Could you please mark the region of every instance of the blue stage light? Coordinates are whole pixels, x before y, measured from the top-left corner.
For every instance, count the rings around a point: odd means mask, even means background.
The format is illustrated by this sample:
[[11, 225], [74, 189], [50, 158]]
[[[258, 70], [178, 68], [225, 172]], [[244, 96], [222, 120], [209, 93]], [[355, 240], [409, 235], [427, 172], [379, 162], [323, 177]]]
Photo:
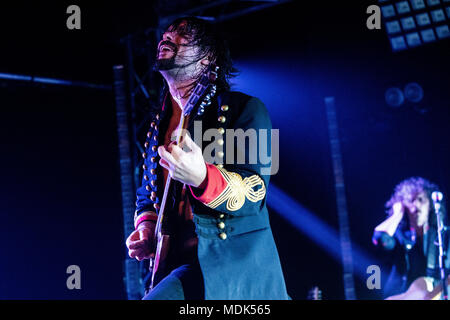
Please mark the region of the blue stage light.
[[400, 32], [401, 32], [401, 28], [399, 22], [397, 21], [391, 21], [386, 23], [387, 32], [390, 34], [394, 34]]
[[436, 40], [433, 29], [426, 29], [421, 31], [422, 38], [424, 42], [431, 42], [435, 40]]
[[416, 20], [418, 25], [421, 26], [425, 26], [431, 24], [431, 21], [429, 17], [428, 13], [423, 13], [416, 15]]
[[398, 88], [390, 88], [386, 90], [385, 95], [385, 100], [388, 105], [396, 108], [401, 106], [404, 102], [404, 95], [402, 91]]
[[[340, 241], [339, 235], [337, 231], [319, 219], [316, 215], [293, 199], [279, 188], [271, 183], [267, 197], [267, 205], [293, 226], [300, 232], [308, 237], [340, 263], [342, 263]], [[367, 271], [367, 267], [371, 265], [380, 265], [377, 260], [370, 256], [354, 243], [352, 243], [353, 269], [356, 276], [365, 281], [368, 276]]]
[[408, 0], [380, 0], [382, 16], [391, 45], [392, 51], [399, 51], [414, 47], [439, 40], [449, 38], [448, 32], [450, 17], [450, 8], [447, 3], [450, 3], [450, 0]]
[[438, 38], [442, 39], [450, 37], [450, 33], [449, 26], [445, 25], [443, 25], [435, 28]]

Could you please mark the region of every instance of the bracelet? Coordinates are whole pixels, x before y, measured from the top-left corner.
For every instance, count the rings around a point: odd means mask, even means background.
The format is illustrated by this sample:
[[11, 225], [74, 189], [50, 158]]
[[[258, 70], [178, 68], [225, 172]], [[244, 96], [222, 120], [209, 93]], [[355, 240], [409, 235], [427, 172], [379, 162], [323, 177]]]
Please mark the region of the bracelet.
[[155, 213], [151, 211], [147, 211], [138, 215], [135, 213], [134, 222], [135, 230], [141, 222], [146, 221], [155, 221], [158, 219], [158, 215]]

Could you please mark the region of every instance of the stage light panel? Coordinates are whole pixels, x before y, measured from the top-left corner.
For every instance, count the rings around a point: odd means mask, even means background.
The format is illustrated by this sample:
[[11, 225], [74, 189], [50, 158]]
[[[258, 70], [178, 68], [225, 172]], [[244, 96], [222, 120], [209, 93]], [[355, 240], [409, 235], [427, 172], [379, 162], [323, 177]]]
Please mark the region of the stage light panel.
[[436, 38], [433, 29], [426, 29], [421, 31], [422, 38], [424, 42], [431, 42], [435, 40], [436, 40]]
[[380, 7], [384, 18], [389, 18], [395, 16], [396, 13], [395, 12], [394, 6], [391, 5]]
[[424, 0], [411, 0], [411, 3], [414, 10], [420, 10], [424, 8], [425, 8], [425, 4]]
[[405, 17], [407, 18], [402, 18], [401, 21], [402, 26], [403, 30], [410, 30], [415, 28], [416, 26], [413, 18], [411, 17]]
[[391, 45], [393, 51], [404, 50], [435, 41], [450, 38], [448, 33], [450, 21], [450, 0], [379, 0], [382, 16]]
[[406, 42], [403, 36], [398, 36], [390, 39], [391, 43], [391, 45], [394, 51], [402, 50], [407, 49], [407, 47]]
[[386, 23], [387, 32], [390, 34], [394, 34], [396, 33], [401, 32], [401, 30], [400, 23], [397, 21], [391, 21]]
[[405, 35], [407, 36], [406, 37], [406, 40], [409, 47], [412, 47], [417, 46], [421, 44], [421, 40], [419, 34], [416, 32]]
[[429, 17], [428, 13], [424, 13], [416, 15], [416, 20], [418, 25], [421, 26], [425, 26], [431, 24], [431, 21]]
[[442, 39], [450, 37], [450, 33], [449, 26], [447, 25], [443, 25], [435, 28], [438, 38]]
[[406, 13], [410, 12], [410, 9], [408, 1], [403, 1], [396, 3], [397, 11], [400, 14]]
[[441, 22], [445, 20], [446, 18], [443, 10], [442, 9], [438, 9], [438, 10], [431, 11], [431, 14], [433, 22]]
[[430, 6], [434, 6], [440, 4], [440, 1], [438, 0], [427, 0], [427, 4]]

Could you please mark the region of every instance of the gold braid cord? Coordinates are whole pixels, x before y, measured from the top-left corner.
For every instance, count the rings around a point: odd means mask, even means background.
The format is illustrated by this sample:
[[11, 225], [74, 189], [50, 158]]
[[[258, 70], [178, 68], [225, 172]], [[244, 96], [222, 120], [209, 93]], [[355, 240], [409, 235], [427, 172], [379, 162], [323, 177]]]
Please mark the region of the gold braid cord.
[[[243, 179], [238, 173], [230, 172], [222, 168], [215, 166], [221, 173], [227, 183], [226, 187], [218, 197], [206, 205], [214, 209], [226, 201], [227, 202], [226, 207], [228, 211], [237, 211], [244, 205], [246, 198], [253, 202], [261, 201], [265, 196], [266, 191], [264, 182], [257, 174]], [[261, 186], [258, 190], [254, 190], [253, 188], [260, 185]]]

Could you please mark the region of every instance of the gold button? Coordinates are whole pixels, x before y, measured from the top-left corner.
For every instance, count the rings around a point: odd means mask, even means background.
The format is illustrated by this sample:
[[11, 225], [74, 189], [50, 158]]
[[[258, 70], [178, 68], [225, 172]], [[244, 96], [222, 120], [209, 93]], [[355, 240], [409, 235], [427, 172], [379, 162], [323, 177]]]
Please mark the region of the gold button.
[[220, 127], [222, 128], [218, 128], [218, 132], [221, 134], [224, 134], [225, 132], [224, 128]]
[[151, 183], [152, 186], [155, 186], [156, 185], [156, 181], [154, 180], [152, 180]]
[[159, 114], [157, 114], [156, 117], [157, 120], [161, 119], [160, 118]]
[[153, 146], [152, 147], [152, 151], [155, 152], [157, 151], [157, 146], [155, 145]]
[[225, 227], [225, 223], [223, 222], [219, 222], [217, 225], [219, 229], [224, 229]]
[[152, 156], [151, 161], [153, 164], [156, 160], [156, 158], [154, 157], [153, 158]]
[[147, 135], [148, 138], [152, 137], [151, 136], [151, 132], [148, 132]]
[[149, 143], [147, 142], [145, 142], [144, 147], [147, 148], [149, 147]]
[[155, 126], [155, 122], [152, 122], [151, 124], [151, 128], [154, 128]]
[[154, 128], [156, 130], [158, 130], [158, 126], [156, 124]]
[[222, 219], [226, 216], [224, 214], [220, 214], [219, 217], [221, 219]]
[[228, 105], [222, 105], [221, 108], [222, 111], [228, 111], [229, 107]]
[[224, 123], [226, 121], [226, 117], [224, 116], [220, 116], [218, 119], [219, 122]]
[[218, 145], [222, 146], [224, 144], [224, 140], [222, 139], [220, 139], [217, 141]]
[[223, 158], [224, 156], [224, 152], [220, 151], [217, 153], [217, 155], [218, 157]]
[[144, 180], [148, 181], [149, 179], [150, 178], [146, 175], [144, 175]]
[[219, 235], [220, 239], [225, 240], [227, 238], [227, 234], [225, 233], [220, 233]]
[[146, 185], [146, 190], [148, 191], [152, 190], [151, 189], [149, 185]]
[[141, 167], [145, 170], [149, 169], [148, 168], [145, 164]]
[[150, 172], [153, 176], [154, 175], [156, 174], [156, 170], [155, 169], [151, 169]]
[[157, 136], [154, 136], [153, 139], [154, 141], [158, 141], [158, 140]]
[[144, 159], [147, 157], [147, 154], [144, 152], [143, 151], [142, 156]]
[[153, 204], [155, 205], [153, 205], [156, 210], [157, 208], [157, 211], [160, 207], [159, 204], [155, 203]]

